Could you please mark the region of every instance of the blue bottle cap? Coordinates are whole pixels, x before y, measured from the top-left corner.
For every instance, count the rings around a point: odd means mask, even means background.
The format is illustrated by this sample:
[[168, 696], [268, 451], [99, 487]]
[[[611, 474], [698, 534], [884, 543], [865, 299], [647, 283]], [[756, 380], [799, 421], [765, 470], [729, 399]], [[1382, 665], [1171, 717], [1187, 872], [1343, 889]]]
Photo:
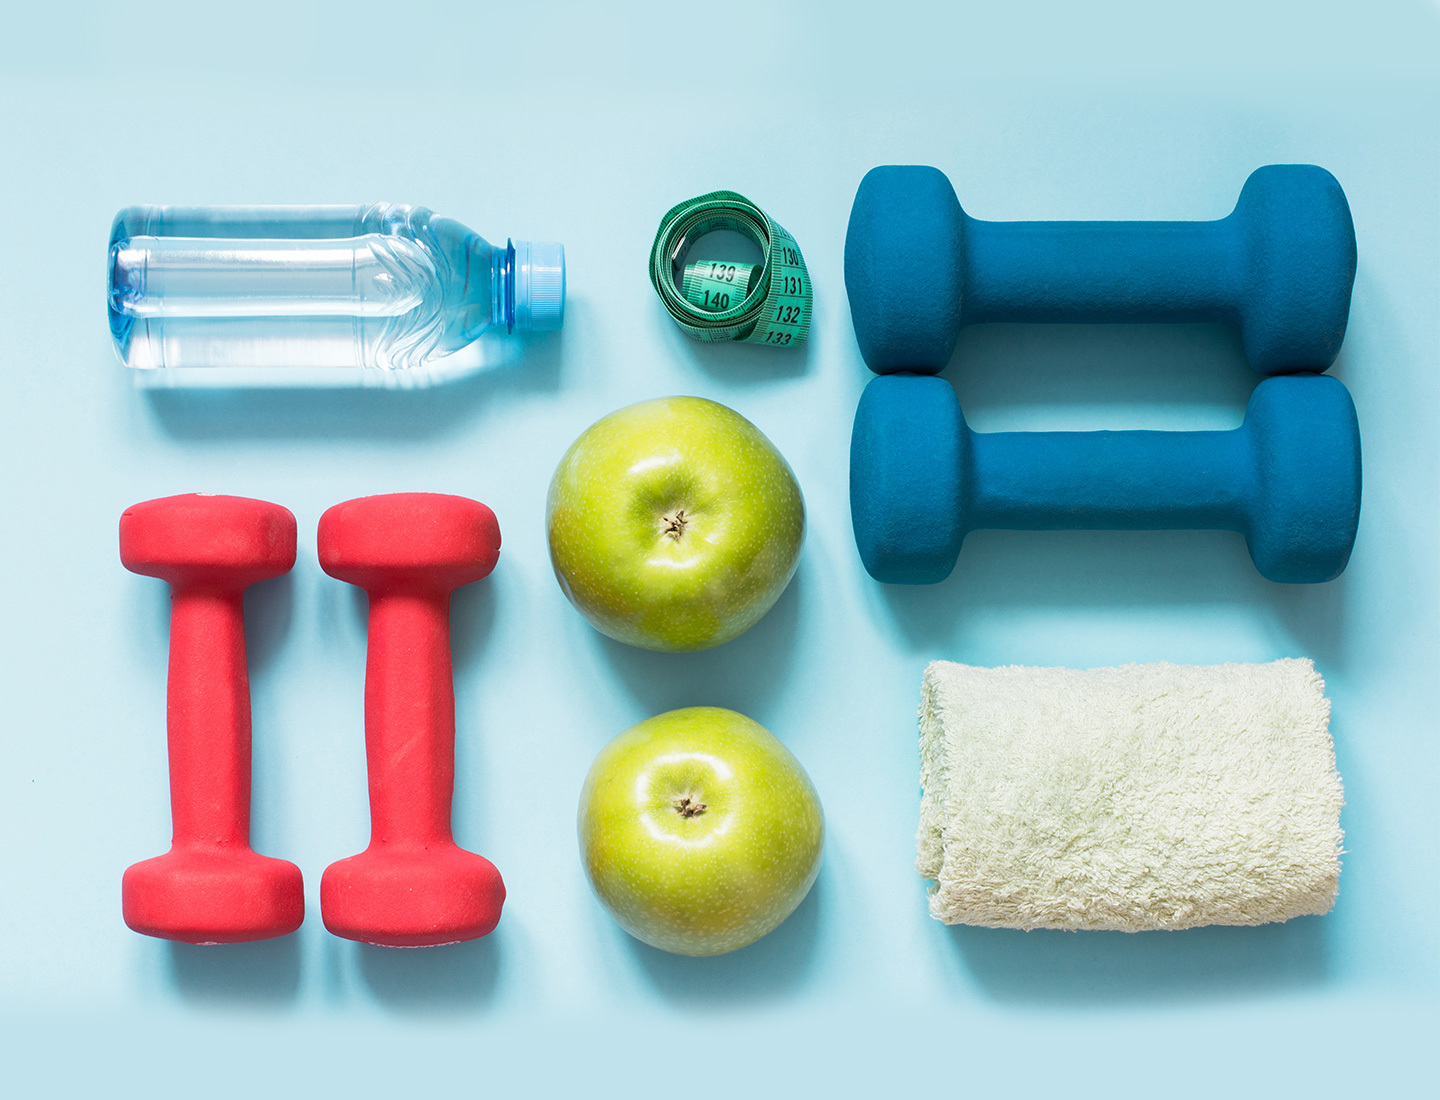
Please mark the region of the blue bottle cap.
[[563, 323], [565, 292], [565, 266], [563, 245], [553, 242], [516, 241], [514, 245], [515, 252], [514, 271], [515, 286], [514, 299], [514, 327], [516, 331], [552, 331], [560, 329]]

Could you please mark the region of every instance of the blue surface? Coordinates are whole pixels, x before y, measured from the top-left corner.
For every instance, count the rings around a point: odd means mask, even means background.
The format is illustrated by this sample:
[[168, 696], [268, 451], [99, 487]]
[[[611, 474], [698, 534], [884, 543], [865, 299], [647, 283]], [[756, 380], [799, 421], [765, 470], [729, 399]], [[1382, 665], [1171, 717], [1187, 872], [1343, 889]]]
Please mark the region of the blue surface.
[[[611, 1095], [625, 1088], [760, 1095], [1046, 1094], [1423, 1095], [1440, 1002], [1440, 822], [1437, 818], [1437, 430], [1440, 419], [1440, 17], [1422, 4], [1028, 4], [899, 12], [732, 3], [774, 43], [728, 41], [698, 13], [579, 4], [490, 15], [473, 6], [254, 3], [240, 17], [186, 4], [7, 13], [1, 97], [0, 250], [0, 437], [9, 582], [0, 592], [0, 1005], [0, 1090], [13, 1095], [375, 1094]], [[875, 163], [936, 163], [977, 218], [1220, 218], [1257, 163], [1323, 163], [1343, 184], [1355, 218], [1360, 257], [1348, 337], [1332, 373], [1352, 390], [1365, 442], [1366, 490], [1355, 556], [1338, 582], [1297, 588], [1263, 581], [1236, 533], [976, 532], [945, 584], [895, 591], [866, 577], [849, 530], [847, 458], [851, 419], [866, 381], [843, 290], [842, 241], [855, 186]], [[1210, 662], [1311, 655], [1330, 685], [1348, 848], [1336, 912], [1282, 926], [1123, 937], [947, 929], [928, 918], [913, 860], [918, 801], [915, 708], [927, 659], [1092, 666], [1135, 660]], [[137, 390], [110, 350], [103, 303], [105, 229], [129, 202], [421, 202], [488, 235], [563, 240], [571, 271], [565, 330], [510, 360], [440, 389], [249, 393]], [[499, 865], [511, 894], [497, 934], [472, 946], [415, 952], [369, 949], [326, 935], [315, 908], [320, 871], [362, 846], [367, 828], [361, 732], [364, 634], [356, 592], [319, 571], [313, 533], [324, 508], [355, 495], [409, 489], [461, 492], [494, 507], [506, 539], [496, 573], [455, 601], [459, 840]], [[196, 488], [273, 498], [300, 518], [300, 565], [248, 600], [255, 722], [255, 844], [303, 867], [311, 915], [296, 937], [232, 950], [177, 947], [129, 933], [119, 919], [119, 875], [168, 841], [164, 739], [165, 590], [119, 565], [115, 524], [128, 503]], [[593, 419], [625, 403], [674, 392], [715, 397], [755, 420], [788, 456], [806, 493], [811, 527], [795, 584], [765, 620], [737, 642], [701, 655], [661, 656], [607, 642], [567, 604], [549, 572], [542, 527], [545, 484], [564, 449]], [[710, 961], [671, 958], [629, 941], [590, 896], [576, 856], [574, 805], [590, 759], [620, 729], [662, 709], [701, 702], [738, 708], [771, 728], [806, 764], [828, 812], [829, 845], [815, 894], [779, 932], [744, 953]], [[1256, 381], [1234, 333], [1218, 326], [992, 326], [966, 330], [950, 373], [976, 431], [1235, 428]], [[798, 353], [688, 341], [665, 316], [645, 273], [656, 218], [676, 200], [720, 186], [750, 195], [796, 235], [817, 288], [812, 340]], [[521, 82], [540, 37], [563, 72], [547, 94]]]

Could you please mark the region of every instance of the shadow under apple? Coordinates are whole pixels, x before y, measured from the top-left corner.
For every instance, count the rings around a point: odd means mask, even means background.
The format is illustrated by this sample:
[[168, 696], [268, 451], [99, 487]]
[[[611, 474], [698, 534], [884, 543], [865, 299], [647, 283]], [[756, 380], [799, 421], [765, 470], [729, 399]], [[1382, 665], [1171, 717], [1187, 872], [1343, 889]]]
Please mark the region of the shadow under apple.
[[795, 649], [806, 566], [804, 555], [788, 587], [768, 613], [744, 635], [713, 649], [689, 653], [661, 653], [627, 645], [594, 631], [595, 638], [623, 683], [652, 714], [695, 705], [723, 706], [754, 718], [776, 692], [785, 685]]
[[767, 936], [749, 946], [728, 954], [708, 957], [691, 957], [664, 952], [628, 935], [616, 925], [613, 933], [622, 939], [652, 985], [665, 999], [690, 1007], [725, 1007], [775, 1000], [799, 991], [813, 965], [822, 908], [827, 890], [824, 866], [807, 896], [785, 922]]

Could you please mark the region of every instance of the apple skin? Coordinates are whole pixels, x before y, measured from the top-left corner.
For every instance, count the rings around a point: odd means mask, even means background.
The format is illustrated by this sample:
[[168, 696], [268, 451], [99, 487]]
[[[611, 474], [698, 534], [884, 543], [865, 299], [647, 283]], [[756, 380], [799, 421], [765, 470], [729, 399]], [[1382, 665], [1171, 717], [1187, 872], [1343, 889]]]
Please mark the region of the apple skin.
[[692, 707], [663, 713], [633, 726], [609, 743], [593, 762], [581, 793], [578, 822], [582, 859], [596, 895], [626, 932], [657, 948], [681, 955], [708, 956], [730, 952], [751, 944], [779, 926], [806, 897], [819, 871], [825, 824], [819, 798], [801, 763], [767, 729], [742, 714], [717, 707]]
[[670, 397], [638, 403], [611, 413], [587, 429], [564, 455], [552, 479], [547, 502], [547, 527], [552, 563], [563, 592], [588, 620], [604, 634], [631, 645], [667, 652], [704, 650], [735, 638], [755, 624], [777, 601], [796, 569], [805, 527], [803, 496], [790, 466], [766, 436], [747, 419], [726, 406], [698, 397]]

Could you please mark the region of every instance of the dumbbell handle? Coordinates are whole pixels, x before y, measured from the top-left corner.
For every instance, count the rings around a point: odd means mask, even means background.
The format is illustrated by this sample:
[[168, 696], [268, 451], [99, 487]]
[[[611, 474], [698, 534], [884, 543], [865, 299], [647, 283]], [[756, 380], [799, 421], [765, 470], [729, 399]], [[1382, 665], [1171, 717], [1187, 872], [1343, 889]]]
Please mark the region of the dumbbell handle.
[[971, 432], [966, 429], [973, 473], [964, 490], [972, 493], [964, 508], [968, 529], [1048, 530], [1053, 529], [1220, 529], [1244, 531], [1246, 519], [1245, 491], [1254, 481], [1246, 427], [1228, 431]]
[[365, 725], [372, 847], [393, 844], [422, 847], [451, 842], [451, 807], [454, 779], [455, 719], [449, 620], [450, 591], [370, 592], [365, 695]]
[[1155, 322], [1212, 321], [1236, 323], [1238, 293], [1245, 273], [1240, 267], [1243, 245], [1232, 228], [1231, 218], [1197, 222], [998, 222], [964, 217], [964, 293], [961, 304], [962, 323], [1003, 322]]
[[243, 591], [217, 591], [212, 588], [191, 588], [181, 584], [172, 590], [167, 697], [167, 732], [174, 845], [181, 847], [196, 845], [249, 848], [251, 719], [243, 618]]

